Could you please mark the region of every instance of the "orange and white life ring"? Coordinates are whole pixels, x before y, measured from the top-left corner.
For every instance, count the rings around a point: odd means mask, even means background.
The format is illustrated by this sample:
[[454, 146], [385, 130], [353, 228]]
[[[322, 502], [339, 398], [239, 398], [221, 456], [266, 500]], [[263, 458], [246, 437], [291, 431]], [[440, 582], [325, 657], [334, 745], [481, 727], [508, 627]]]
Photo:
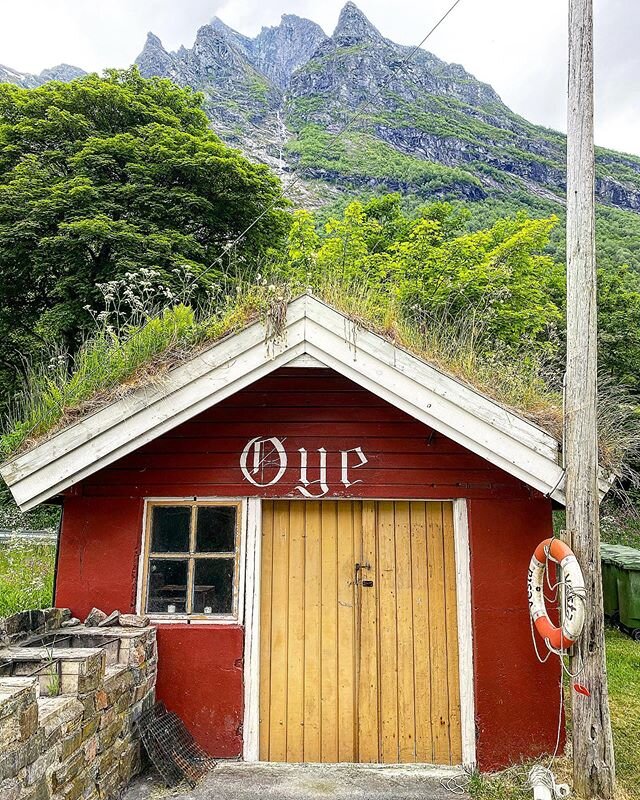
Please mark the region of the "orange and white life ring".
[[[530, 563], [528, 574], [528, 597], [530, 614], [536, 629], [549, 647], [555, 650], [565, 650], [572, 646], [581, 634], [585, 619], [584, 593], [585, 589], [583, 573], [575, 556], [566, 543], [554, 538], [542, 541], [536, 549]], [[555, 626], [551, 621], [547, 612], [544, 595], [544, 580], [546, 565], [548, 558], [559, 564], [562, 570], [561, 591], [561, 627]]]

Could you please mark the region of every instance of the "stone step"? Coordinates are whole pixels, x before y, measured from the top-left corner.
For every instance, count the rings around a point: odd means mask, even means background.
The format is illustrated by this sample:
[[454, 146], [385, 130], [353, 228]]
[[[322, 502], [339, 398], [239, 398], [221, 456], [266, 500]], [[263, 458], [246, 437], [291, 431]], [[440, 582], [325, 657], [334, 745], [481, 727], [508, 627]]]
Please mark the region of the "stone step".
[[102, 649], [94, 648], [55, 648], [25, 647], [11, 647], [0, 650], [0, 661], [11, 661], [12, 676], [36, 677], [39, 683], [41, 696], [81, 695], [96, 688], [102, 680], [106, 666], [106, 655]]

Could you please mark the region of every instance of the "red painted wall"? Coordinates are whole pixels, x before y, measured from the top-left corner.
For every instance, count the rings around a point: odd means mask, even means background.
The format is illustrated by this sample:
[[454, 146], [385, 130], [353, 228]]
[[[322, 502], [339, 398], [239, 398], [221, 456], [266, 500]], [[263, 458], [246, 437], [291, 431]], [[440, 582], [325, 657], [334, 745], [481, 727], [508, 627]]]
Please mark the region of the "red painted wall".
[[[509, 501], [470, 500], [468, 507], [472, 581], [476, 718], [478, 760], [482, 770], [498, 770], [521, 756], [532, 757], [554, 751], [560, 710], [559, 669], [557, 658], [543, 665], [538, 662], [532, 644], [525, 585], [528, 564], [535, 546], [550, 533], [550, 506], [546, 499]], [[540, 642], [541, 653], [545, 646]]]
[[237, 627], [204, 625], [163, 625], [158, 627], [159, 670], [156, 696], [169, 708], [177, 711], [188, 724], [192, 733], [207, 751], [220, 758], [237, 757], [242, 752], [243, 630]]
[[[551, 502], [504, 472], [331, 371], [281, 369], [73, 487], [65, 498], [56, 602], [83, 617], [94, 604], [106, 609], [134, 610], [144, 497], [279, 496], [300, 497], [300, 447], [308, 450], [308, 480], [318, 478], [318, 448], [326, 448], [328, 497], [469, 499], [478, 753], [481, 769], [499, 768], [514, 760], [554, 749], [557, 724], [558, 664], [538, 665], [530, 640], [525, 584], [528, 562], [535, 545], [551, 531]], [[233, 626], [160, 626], [158, 696], [183, 716], [200, 742], [216, 757], [241, 755], [242, 694], [242, 630]], [[248, 441], [257, 436], [280, 438], [287, 452], [288, 466], [279, 482], [269, 487], [255, 487], [242, 474], [238, 458]], [[361, 447], [369, 463], [349, 473], [350, 487], [341, 482], [341, 450]], [[256, 477], [264, 483], [277, 473], [278, 463], [261, 470]], [[307, 488], [317, 493], [317, 483]]]
[[129, 614], [135, 610], [138, 559], [141, 543], [141, 523], [143, 512], [143, 501], [139, 498], [120, 498], [115, 502], [109, 498], [93, 498], [71, 495], [65, 497], [59, 551], [55, 601], [71, 608], [77, 617], [84, 619], [94, 605], [110, 611], [116, 609]]

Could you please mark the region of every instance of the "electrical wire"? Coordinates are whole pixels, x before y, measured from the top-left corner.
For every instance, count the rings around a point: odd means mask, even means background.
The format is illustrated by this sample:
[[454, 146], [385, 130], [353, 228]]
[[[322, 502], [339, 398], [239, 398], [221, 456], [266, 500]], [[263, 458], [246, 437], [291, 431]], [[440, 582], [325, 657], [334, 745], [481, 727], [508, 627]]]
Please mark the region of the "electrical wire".
[[[416, 54], [463, 0], [455, 0], [437, 21], [418, 44], [413, 47], [404, 59], [392, 67], [392, 71], [374, 92], [363, 100], [346, 123], [334, 134], [326, 145], [326, 149], [335, 144], [353, 125], [361, 116], [374, 99], [381, 99], [381, 93], [389, 82], [396, 74], [398, 69], [403, 71]], [[223, 259], [230, 254], [253, 228], [279, 204], [281, 198], [276, 196], [246, 228], [224, 247], [221, 253], [207, 268], [199, 277], [205, 277], [213, 268], [222, 263]], [[293, 172], [293, 180], [288, 183], [287, 188], [289, 192], [302, 178], [300, 165]]]

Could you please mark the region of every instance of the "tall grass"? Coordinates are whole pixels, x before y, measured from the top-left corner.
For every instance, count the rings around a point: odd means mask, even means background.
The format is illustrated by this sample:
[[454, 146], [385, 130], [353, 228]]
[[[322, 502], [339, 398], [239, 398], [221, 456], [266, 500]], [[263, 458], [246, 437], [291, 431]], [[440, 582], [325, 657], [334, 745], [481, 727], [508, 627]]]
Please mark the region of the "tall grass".
[[[11, 456], [74, 420], [144, 384], [160, 380], [168, 369], [187, 360], [207, 345], [259, 318], [264, 322], [266, 339], [277, 339], [284, 323], [287, 302], [293, 297], [309, 289], [300, 281], [261, 278], [253, 282], [239, 282], [214, 301], [197, 310], [183, 303], [158, 310], [138, 310], [135, 322], [123, 321], [115, 327], [106, 317], [73, 358], [57, 353], [45, 364], [34, 367], [0, 439], [0, 451], [5, 458]], [[487, 344], [481, 311], [457, 319], [415, 308], [408, 309], [392, 294], [386, 295], [363, 282], [341, 277], [322, 277], [312, 288], [313, 294], [332, 305], [364, 327], [374, 331], [490, 397], [534, 421], [560, 439], [562, 435], [562, 398], [559, 380], [541, 353], [534, 350], [530, 342], [518, 348]], [[610, 468], [621, 471], [627, 453], [640, 444], [640, 425], [631, 403], [625, 403], [622, 389], [609, 386], [612, 402], [600, 403], [604, 414], [602, 452]]]
[[481, 311], [465, 314], [463, 318], [450, 316], [445, 312], [433, 314], [418, 308], [407, 309], [392, 296], [383, 300], [366, 286], [327, 278], [314, 290], [316, 294], [351, 318], [465, 383], [544, 427], [555, 435], [561, 435], [562, 415], [562, 393], [555, 388], [559, 382], [544, 354], [533, 350], [528, 342], [520, 351], [492, 342], [488, 349]]
[[619, 496], [609, 498], [601, 505], [601, 537], [604, 542], [640, 549], [640, 498], [638, 489], [634, 488], [625, 492], [621, 492]]
[[254, 313], [246, 297], [243, 303], [198, 318], [194, 310], [182, 304], [160, 311], [136, 324], [128, 324], [115, 331], [108, 323], [101, 326], [80, 348], [74, 356], [57, 352], [47, 362], [33, 365], [21, 394], [16, 400], [0, 439], [0, 452], [7, 457], [59, 428], [63, 424], [85, 414], [147, 382], [157, 380], [168, 368], [189, 358], [204, 342], [213, 340], [246, 323]]
[[[257, 318], [264, 320], [268, 337], [276, 338], [283, 321], [287, 302], [306, 288], [301, 284], [274, 283], [262, 278], [258, 283], [238, 284], [223, 303], [196, 311], [183, 303], [144, 316], [134, 324], [127, 323], [115, 328], [109, 323], [102, 324], [72, 358], [62, 353], [53, 354], [47, 363], [34, 366], [0, 438], [0, 448], [4, 457], [10, 456], [79, 417], [149, 381], [158, 380], [168, 368], [183, 362], [204, 346]], [[313, 289], [314, 294], [342, 311], [362, 325], [379, 333], [502, 402], [542, 423], [558, 420], [558, 396], [544, 379], [540, 361], [530, 355], [515, 359], [512, 353], [484, 355], [479, 343], [479, 324], [408, 314], [393, 297], [383, 297], [366, 285], [342, 279], [324, 280]]]
[[[617, 773], [617, 800], [637, 800], [640, 796], [640, 645], [615, 629], [606, 629], [607, 668], [610, 704]], [[533, 762], [516, 765], [502, 772], [492, 775], [473, 775], [468, 788], [472, 800], [528, 800], [533, 796], [526, 777]], [[553, 770], [559, 782], [572, 783], [572, 767], [569, 744], [567, 754], [563, 754], [553, 763]], [[549, 758], [542, 758], [537, 761], [545, 766], [549, 763]], [[574, 794], [575, 800], [581, 800], [579, 796]], [[567, 703], [571, 696], [567, 692]], [[570, 707], [566, 708], [570, 717]]]
[[44, 608], [52, 606], [55, 557], [55, 546], [51, 544], [28, 542], [18, 539], [0, 544], [0, 617], [9, 615], [22, 610]]

